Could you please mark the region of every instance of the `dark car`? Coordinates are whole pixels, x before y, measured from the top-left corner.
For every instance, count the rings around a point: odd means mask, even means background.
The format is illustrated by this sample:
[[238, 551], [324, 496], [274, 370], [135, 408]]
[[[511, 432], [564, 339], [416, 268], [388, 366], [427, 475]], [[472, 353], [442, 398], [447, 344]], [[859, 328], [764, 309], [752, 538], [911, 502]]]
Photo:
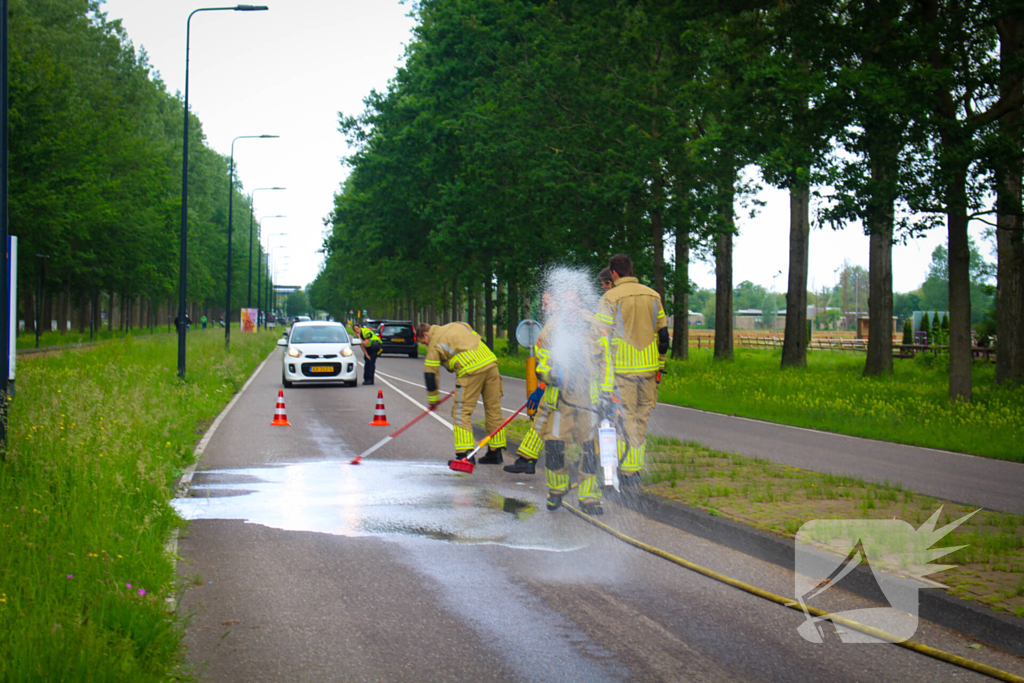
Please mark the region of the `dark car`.
[[413, 322], [406, 320], [383, 320], [380, 325], [380, 335], [382, 343], [382, 353], [404, 354], [417, 359], [419, 346]]

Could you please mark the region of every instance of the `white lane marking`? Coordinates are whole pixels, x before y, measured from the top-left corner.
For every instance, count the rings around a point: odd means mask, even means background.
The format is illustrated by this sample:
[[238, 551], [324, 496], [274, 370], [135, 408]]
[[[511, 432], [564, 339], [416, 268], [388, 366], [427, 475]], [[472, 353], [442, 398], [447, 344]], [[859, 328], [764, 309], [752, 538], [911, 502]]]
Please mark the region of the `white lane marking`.
[[[377, 371], [374, 375], [385, 377], [417, 387], [424, 388], [420, 384], [398, 377], [387, 374]], [[503, 407], [502, 408], [503, 411], [509, 413], [514, 413], [515, 410]], [[477, 405], [482, 405], [483, 403], [482, 398], [478, 398]]]
[[[422, 410], [427, 410], [428, 407], [419, 402], [401, 390], [396, 386], [385, 379], [380, 380]], [[454, 430], [453, 424], [443, 419], [435, 412], [431, 412], [430, 416], [442, 423], [447, 429]], [[411, 382], [379, 372], [375, 372], [375, 377], [387, 377], [412, 384], [416, 384]]]

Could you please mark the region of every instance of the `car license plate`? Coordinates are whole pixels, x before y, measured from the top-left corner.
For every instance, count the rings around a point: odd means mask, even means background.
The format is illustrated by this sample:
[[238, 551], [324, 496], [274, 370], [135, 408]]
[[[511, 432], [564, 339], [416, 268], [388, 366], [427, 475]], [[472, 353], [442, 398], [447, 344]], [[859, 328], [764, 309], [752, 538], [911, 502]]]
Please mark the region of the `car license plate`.
[[399, 338], [395, 337], [390, 341], [395, 342], [403, 342], [405, 341], [404, 338]]
[[330, 366], [310, 366], [310, 372], [315, 373], [334, 373], [334, 368]]

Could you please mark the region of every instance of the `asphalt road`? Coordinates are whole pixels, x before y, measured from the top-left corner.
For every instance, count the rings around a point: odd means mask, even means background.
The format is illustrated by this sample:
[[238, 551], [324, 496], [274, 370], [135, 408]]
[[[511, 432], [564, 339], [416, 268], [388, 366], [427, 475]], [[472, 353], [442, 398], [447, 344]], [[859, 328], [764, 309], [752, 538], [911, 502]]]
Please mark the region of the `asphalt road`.
[[[856, 477], [868, 481], [898, 483], [908, 490], [955, 502], [1024, 515], [1024, 464], [950, 452], [853, 437], [747, 419], [664, 404], [660, 404], [654, 411], [648, 427], [649, 432], [698, 442], [712, 449], [754, 457], [813, 471]], [[422, 368], [413, 359], [383, 358], [378, 366], [380, 372], [402, 379], [397, 385], [422, 387]], [[504, 407], [513, 411], [525, 401], [525, 381], [506, 377]]]
[[[290, 427], [270, 427], [280, 379], [279, 349], [238, 399], [209, 442], [187, 498], [176, 501], [181, 513], [193, 520], [179, 543], [179, 573], [190, 584], [180, 609], [191, 616], [185, 637], [191, 661], [203, 677], [216, 681], [720, 681], [747, 680], [818, 681], [988, 680], [981, 676], [891, 645], [849, 645], [827, 627], [824, 644], [810, 644], [797, 634], [802, 615], [711, 580], [629, 546], [564, 511], [546, 512], [543, 475], [517, 476], [480, 464], [473, 475], [455, 474], [444, 465], [453, 450], [447, 412], [427, 418], [356, 467], [347, 461], [420, 412], [422, 361], [384, 357], [376, 387], [298, 387], [284, 392]], [[793, 575], [786, 571], [608, 504], [602, 521], [653, 546], [782, 595], [793, 594]], [[969, 649], [967, 639], [923, 622], [914, 639], [1024, 675], [1022, 660], [987, 649]], [[871, 605], [836, 588], [821, 596], [819, 606], [836, 611]], [[378, 389], [383, 390], [390, 428], [369, 427]], [[523, 393], [512, 380], [506, 383], [506, 405], [517, 409]], [[451, 375], [443, 376], [442, 390], [452, 388]]]

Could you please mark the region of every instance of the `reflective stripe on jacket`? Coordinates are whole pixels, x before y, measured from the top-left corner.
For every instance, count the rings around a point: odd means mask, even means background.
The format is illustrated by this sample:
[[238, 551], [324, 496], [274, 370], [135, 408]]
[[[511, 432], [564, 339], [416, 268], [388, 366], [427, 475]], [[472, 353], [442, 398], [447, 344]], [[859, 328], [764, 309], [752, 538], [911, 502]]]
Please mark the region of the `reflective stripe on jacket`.
[[640, 284], [635, 277], [620, 277], [611, 289], [604, 294], [598, 306], [597, 319], [606, 326], [606, 337], [601, 345], [604, 352], [604, 371], [601, 376], [601, 390], [610, 391], [614, 388], [614, 374], [636, 374], [664, 369], [665, 355], [658, 352], [658, 330], [668, 327], [660, 296], [652, 289]]
[[425, 371], [438, 375], [442, 365], [449, 371], [460, 377], [497, 362], [497, 358], [469, 325], [463, 322], [459, 322], [441, 326], [431, 326], [429, 333], [429, 343], [425, 360]]

